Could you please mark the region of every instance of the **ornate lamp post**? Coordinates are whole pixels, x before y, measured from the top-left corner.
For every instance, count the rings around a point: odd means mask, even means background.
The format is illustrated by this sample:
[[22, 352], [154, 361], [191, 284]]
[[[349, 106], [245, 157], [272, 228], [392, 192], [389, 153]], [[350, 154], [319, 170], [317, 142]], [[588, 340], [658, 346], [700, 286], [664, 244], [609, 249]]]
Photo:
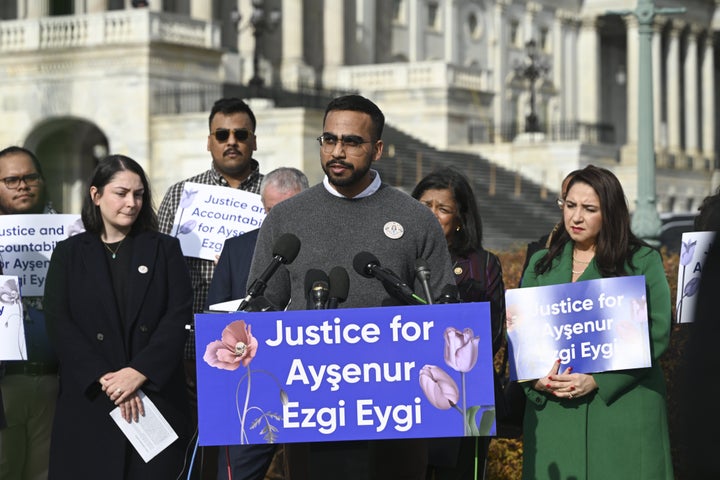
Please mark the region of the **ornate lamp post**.
[[252, 11], [248, 24], [243, 27], [239, 27], [242, 20], [242, 16], [238, 11], [233, 11], [233, 19], [239, 30], [249, 27], [253, 28], [254, 47], [253, 54], [253, 75], [249, 81], [249, 85], [255, 87], [263, 87], [264, 81], [259, 72], [260, 50], [262, 44], [262, 38], [265, 33], [270, 33], [275, 30], [279, 24], [281, 17], [281, 12], [277, 10], [267, 10], [264, 0], [252, 0]]
[[538, 117], [536, 113], [536, 92], [535, 83], [540, 78], [549, 70], [549, 66], [540, 59], [538, 53], [537, 45], [534, 39], [530, 39], [525, 46], [527, 55], [524, 63], [515, 66], [515, 71], [517, 76], [527, 79], [529, 83], [530, 95], [530, 112], [526, 117], [525, 132], [540, 132], [540, 127]]

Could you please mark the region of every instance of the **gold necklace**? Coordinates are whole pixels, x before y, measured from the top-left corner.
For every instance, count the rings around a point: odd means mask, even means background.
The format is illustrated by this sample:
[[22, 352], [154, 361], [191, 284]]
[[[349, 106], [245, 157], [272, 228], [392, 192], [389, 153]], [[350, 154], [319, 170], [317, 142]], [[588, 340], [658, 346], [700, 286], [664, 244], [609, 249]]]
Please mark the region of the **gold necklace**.
[[123, 238], [119, 243], [118, 241], [117, 247], [113, 251], [110, 247], [108, 243], [103, 242], [103, 243], [107, 250], [111, 253], [112, 257], [112, 259], [115, 259], [118, 251], [125, 238]]
[[572, 257], [574, 262], [577, 262], [578, 264], [587, 265], [591, 262], [594, 257], [594, 252], [593, 255], [588, 261], [582, 261], [576, 258], [576, 251], [574, 248]]

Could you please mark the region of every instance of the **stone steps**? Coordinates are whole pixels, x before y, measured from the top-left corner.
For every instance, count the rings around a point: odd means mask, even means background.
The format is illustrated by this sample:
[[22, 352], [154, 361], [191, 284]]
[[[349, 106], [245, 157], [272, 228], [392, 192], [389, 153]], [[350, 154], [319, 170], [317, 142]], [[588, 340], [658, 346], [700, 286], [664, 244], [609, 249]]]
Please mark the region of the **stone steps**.
[[[483, 223], [483, 245], [492, 250], [502, 250], [525, 244], [547, 233], [560, 218], [560, 212], [555, 203], [557, 192], [547, 192], [546, 198], [541, 198], [542, 190], [540, 185], [527, 178], [518, 177], [515, 173], [493, 164], [486, 158], [472, 154], [438, 150], [387, 124], [384, 132], [385, 152], [383, 158], [374, 166], [380, 172], [383, 180], [400, 188], [409, 193], [421, 177], [439, 167], [451, 166], [458, 169], [468, 177], [475, 192]], [[489, 185], [493, 170], [495, 178], [494, 190]]]

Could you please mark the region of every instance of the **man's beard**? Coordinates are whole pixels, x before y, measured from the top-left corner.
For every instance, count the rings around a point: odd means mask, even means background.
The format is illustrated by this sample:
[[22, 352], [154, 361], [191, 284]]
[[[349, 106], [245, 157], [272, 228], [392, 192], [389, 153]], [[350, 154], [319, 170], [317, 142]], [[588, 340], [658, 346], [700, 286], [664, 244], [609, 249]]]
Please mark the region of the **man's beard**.
[[[342, 187], [351, 186], [359, 182], [369, 172], [371, 165], [371, 161], [361, 167], [357, 168], [352, 165], [341, 160], [332, 160], [322, 166], [323, 170], [331, 184], [338, 187]], [[346, 178], [342, 178], [334, 177], [329, 167], [334, 164], [338, 164], [350, 170], [351, 172], [350, 176]]]

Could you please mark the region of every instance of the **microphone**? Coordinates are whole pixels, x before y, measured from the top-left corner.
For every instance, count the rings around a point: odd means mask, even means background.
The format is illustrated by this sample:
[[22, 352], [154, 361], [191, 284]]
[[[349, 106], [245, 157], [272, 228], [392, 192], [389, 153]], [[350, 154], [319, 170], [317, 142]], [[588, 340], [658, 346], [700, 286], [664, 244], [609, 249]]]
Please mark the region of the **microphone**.
[[259, 312], [276, 311], [281, 310], [267, 300], [264, 296], [259, 296], [251, 299], [243, 310], [243, 311], [248, 312]]
[[406, 304], [426, 304], [426, 301], [414, 294], [411, 288], [394, 273], [391, 270], [381, 267], [379, 260], [373, 254], [366, 252], [360, 252], [354, 257], [353, 266], [357, 273], [367, 278], [376, 278], [380, 280], [387, 292], [393, 297], [402, 301]]
[[281, 264], [288, 264], [293, 262], [297, 256], [300, 249], [300, 240], [293, 234], [289, 233], [285, 233], [278, 238], [273, 247], [273, 258], [268, 266], [262, 274], [257, 278], [253, 282], [248, 289], [247, 295], [241, 302], [237, 311], [244, 311], [251, 299], [261, 296], [264, 293], [267, 283], [277, 270]]
[[342, 303], [347, 299], [349, 290], [349, 276], [347, 271], [344, 267], [336, 266], [330, 270], [329, 277], [330, 287], [329, 294], [329, 298], [327, 306], [328, 309], [334, 309], [338, 308], [338, 304]]
[[326, 304], [329, 294], [329, 280], [328, 276], [324, 271], [316, 269], [311, 269], [307, 271], [304, 282], [307, 299], [307, 309], [313, 310], [324, 309], [326, 308]]
[[426, 299], [428, 304], [433, 304], [432, 297], [429, 285], [430, 272], [430, 268], [427, 262], [424, 258], [418, 258], [415, 262], [415, 272], [418, 278], [420, 279]]
[[442, 289], [440, 295], [436, 300], [435, 303], [439, 304], [460, 303], [459, 296], [458, 287], [454, 284], [446, 284]]

